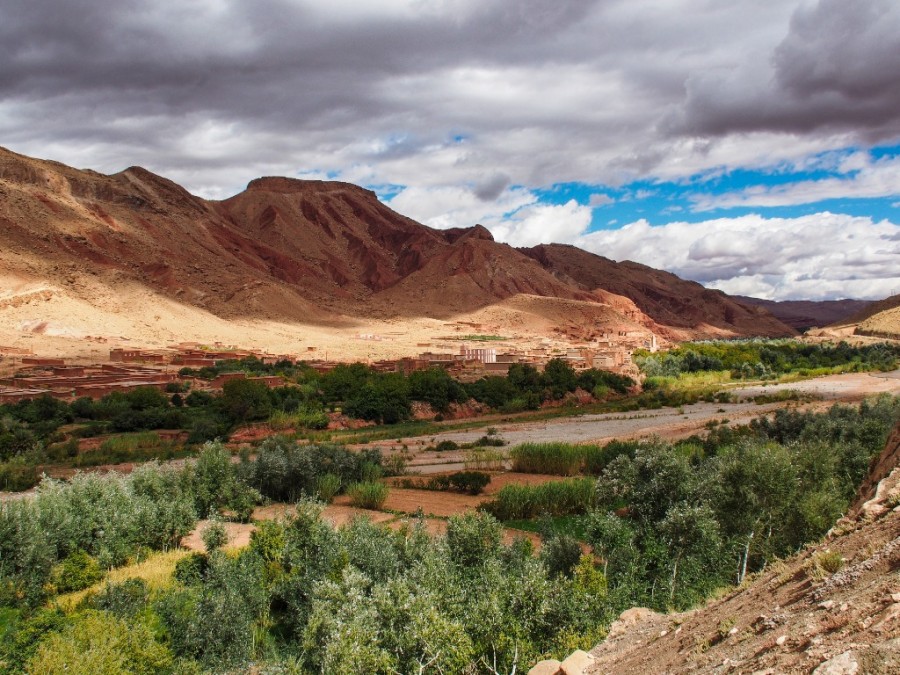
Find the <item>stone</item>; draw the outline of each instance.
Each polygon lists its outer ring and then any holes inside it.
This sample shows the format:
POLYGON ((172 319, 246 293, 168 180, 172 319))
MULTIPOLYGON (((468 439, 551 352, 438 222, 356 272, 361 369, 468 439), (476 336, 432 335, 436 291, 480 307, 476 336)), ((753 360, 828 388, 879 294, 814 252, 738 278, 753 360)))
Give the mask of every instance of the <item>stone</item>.
POLYGON ((633 627, 651 617, 656 616, 656 612, 647 608, 638 607, 634 607, 622 612, 619 617, 612 625, 609 630, 607 639, 613 639, 629 632, 633 627))
POLYGON ((581 650, 577 650, 571 654, 562 662, 560 667, 562 675, 585 675, 588 669, 593 663, 595 659, 592 655, 581 650))
POLYGON ((776 639, 775 644, 779 646, 783 646, 787 640, 787 636, 785 635, 781 635, 776 639))
POLYGON ((537 663, 528 671, 528 675, 559 675, 561 671, 561 662, 555 659, 550 659, 548 660, 543 660, 537 663))
POLYGON ((847 651, 822 663, 813 671, 812 675, 856 675, 859 671, 859 665, 853 652, 847 651))

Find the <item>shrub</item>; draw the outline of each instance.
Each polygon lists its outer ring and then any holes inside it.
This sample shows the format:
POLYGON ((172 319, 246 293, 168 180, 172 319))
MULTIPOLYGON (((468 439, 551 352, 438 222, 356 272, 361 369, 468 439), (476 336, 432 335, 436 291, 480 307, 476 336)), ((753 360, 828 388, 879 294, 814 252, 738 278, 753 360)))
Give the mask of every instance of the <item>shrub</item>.
POLYGON ((479 495, 491 481, 490 475, 482 472, 472 471, 456 472, 449 476, 449 486, 453 489, 473 495, 479 495))
POLYGON ((144 609, 150 596, 146 582, 139 578, 132 578, 117 584, 107 584, 98 594, 91 599, 90 604, 96 609, 106 611, 121 619, 132 619, 144 609))
POLYGON ((575 478, 567 480, 549 482, 534 486, 511 484, 503 487, 492 502, 481 506, 500 520, 530 519, 542 515, 567 515, 584 513, 595 503, 594 480, 589 478, 575 478))
POLYGON ((335 474, 329 473, 321 476, 317 479, 316 486, 316 495, 318 499, 326 503, 331 503, 340 490, 341 486, 341 477, 335 474))
POLYGON ((541 559, 546 566, 551 577, 560 576, 571 578, 575 569, 579 562, 582 554, 581 546, 576 539, 568 535, 558 535, 545 539, 541 553, 541 559))
POLYGON ((819 582, 828 576, 837 572, 843 567, 844 561, 839 551, 821 551, 816 553, 804 564, 804 569, 812 580, 819 582))
POLYGON ((187 586, 196 585, 200 584, 204 578, 208 567, 208 556, 202 553, 194 552, 187 556, 178 560, 175 566, 173 576, 176 581, 187 586))
POLYGON ((85 552, 79 550, 73 552, 52 569, 51 581, 58 592, 63 593, 85 589, 96 583, 104 576, 97 561, 85 552))
POLYGON ((95 611, 89 611, 76 618, 75 623, 61 633, 51 635, 40 647, 28 666, 28 672, 37 675, 64 673, 75 675, 90 675, 112 673, 133 673, 137 675, 149 675, 167 670, 172 664, 172 655, 166 647, 156 642, 150 629, 140 623, 130 626, 111 614, 95 611))
POLYGON ((438 443, 435 447, 435 452, 456 451, 459 447, 457 443, 451 440, 445 440, 438 443))
POLYGON ((228 540, 228 533, 223 523, 217 518, 212 518, 207 524, 204 529, 201 536, 203 543, 208 554, 221 548, 227 544, 228 540))
POLYGON ((570 476, 577 474, 583 464, 585 453, 583 447, 565 443, 525 443, 513 448, 510 453, 512 461, 512 469, 519 472, 548 474, 570 476))
POLYGON ((350 485, 347 490, 347 493, 353 506, 360 508, 376 510, 380 509, 383 505, 387 498, 389 490, 385 484, 378 482, 361 482, 350 485))

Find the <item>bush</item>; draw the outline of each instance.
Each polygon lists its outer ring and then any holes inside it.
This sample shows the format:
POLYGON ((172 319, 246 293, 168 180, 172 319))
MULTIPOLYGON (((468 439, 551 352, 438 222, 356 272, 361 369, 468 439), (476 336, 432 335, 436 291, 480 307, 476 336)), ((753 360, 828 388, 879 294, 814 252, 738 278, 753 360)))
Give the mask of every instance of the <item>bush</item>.
POLYGON ((217 518, 212 518, 207 524, 204 529, 201 536, 203 543, 208 554, 221 548, 227 544, 228 540, 228 533, 223 523, 217 518))
POLYGON ((435 447, 435 452, 456 451, 459 447, 457 443, 451 440, 445 440, 438 443, 435 447))
POLYGON ((560 576, 571 577, 580 560, 582 553, 581 546, 576 539, 568 535, 557 535, 545 539, 541 553, 541 559, 546 566, 551 577, 560 576))
POLYGON ((335 474, 329 473, 321 476, 317 479, 316 486, 316 495, 318 499, 326 503, 331 503, 340 490, 341 486, 341 477, 335 474))
POLYGON ((128 620, 132 619, 144 610, 150 596, 146 582, 139 578, 132 578, 117 584, 108 583, 98 594, 91 599, 89 604, 98 610, 107 611, 119 618, 128 620))
POLYGON ((390 489, 384 484, 379 482, 361 482, 350 485, 346 491, 352 505, 359 508, 377 510, 381 508, 386 500, 390 489))
POLYGON ((166 647, 156 642, 150 629, 140 623, 130 626, 111 614, 97 611, 87 611, 75 619, 75 623, 61 633, 51 635, 40 647, 28 666, 28 672, 37 675, 54 675, 58 673, 70 673, 74 675, 91 675, 119 673, 132 673, 136 675, 148 675, 166 671, 172 664, 172 655, 166 647))
POLYGON ((437 476, 432 478, 423 484, 418 484, 413 486, 418 488, 442 491, 456 491, 474 495, 480 494, 486 486, 490 483, 491 479, 490 475, 484 472, 470 471, 464 471, 442 476, 437 476))
POLYGON ((529 519, 543 515, 555 516, 586 513, 595 503, 594 480, 589 478, 576 478, 567 480, 549 482, 535 486, 511 484, 503 487, 493 500, 481 506, 500 520, 510 520, 529 519))
POLYGON ((79 550, 72 553, 52 569, 51 582, 59 593, 63 593, 85 589, 98 582, 103 577, 103 573, 97 561, 85 552, 79 550))
POLYGON ((173 576, 175 580, 182 584, 187 586, 198 585, 203 581, 208 567, 209 561, 208 557, 205 553, 194 552, 187 556, 178 560, 175 566, 173 576))
POLYGON ((513 471, 569 476, 577 474, 580 470, 584 460, 585 454, 583 447, 565 443, 558 442, 554 443, 525 443, 515 447, 510 452, 513 471))

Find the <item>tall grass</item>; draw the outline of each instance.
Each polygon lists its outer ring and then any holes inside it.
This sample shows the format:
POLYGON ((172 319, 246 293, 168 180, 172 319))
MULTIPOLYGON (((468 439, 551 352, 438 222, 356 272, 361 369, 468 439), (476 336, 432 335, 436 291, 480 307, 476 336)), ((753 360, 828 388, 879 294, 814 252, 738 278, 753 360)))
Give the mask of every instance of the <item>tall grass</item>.
POLYGON ((500 520, 517 520, 534 518, 543 515, 557 516, 586 513, 595 502, 595 481, 591 478, 574 478, 569 480, 549 482, 539 485, 524 485, 510 484, 502 488, 493 501, 486 503, 482 507, 500 520))
POLYGON ((481 471, 490 470, 502 470, 505 466, 506 458, 506 454, 502 451, 491 448, 475 448, 465 452, 464 459, 464 466, 466 470, 477 470, 481 471))
POLYGON ((188 450, 171 440, 164 440, 155 432, 138 432, 118 435, 105 439, 97 449, 81 452, 70 463, 75 467, 86 467, 109 463, 115 463, 155 459, 168 460, 180 455, 190 454, 188 450))
POLYGON ((381 508, 385 502, 387 498, 389 490, 388 486, 379 482, 361 482, 350 485, 346 491, 352 505, 359 508, 377 510, 381 508))
POLYGON ((567 476, 572 476, 582 473, 597 475, 614 459, 621 454, 633 455, 637 446, 636 442, 612 441, 603 446, 592 444, 578 445, 560 442, 538 443, 525 443, 511 449, 512 470, 527 473, 536 473, 567 476))

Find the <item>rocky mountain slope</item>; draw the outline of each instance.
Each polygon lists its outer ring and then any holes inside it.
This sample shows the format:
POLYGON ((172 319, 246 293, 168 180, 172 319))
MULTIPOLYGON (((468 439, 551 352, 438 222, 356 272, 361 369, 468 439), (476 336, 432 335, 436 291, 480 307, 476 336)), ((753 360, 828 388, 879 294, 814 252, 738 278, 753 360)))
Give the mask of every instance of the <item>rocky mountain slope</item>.
POLYGON ((593 650, 594 659, 586 673, 754 673, 758 674, 813 673, 818 675, 887 674, 900 672, 900 517, 900 425, 893 432, 848 516, 838 522, 823 542, 770 567, 724 597, 694 611, 664 616, 639 607, 626 611, 611 628, 608 638, 593 650))
MULTIPOLYGON (((339 327, 374 319, 446 319, 489 309, 505 316, 550 324, 577 305, 577 319, 569 327, 591 334, 608 330, 648 329, 672 337, 791 333, 790 329, 766 312, 750 310, 725 295, 633 263, 618 264, 568 247, 547 247, 554 254, 542 256, 497 243, 483 227, 436 231, 392 211, 370 191, 345 183, 269 178, 254 179, 245 191, 219 203, 195 197, 175 183, 136 166, 110 176, 25 157, 0 148, 0 307, 31 302, 42 293, 49 309, 62 296, 73 307, 56 313, 79 315, 87 308, 126 318, 135 311, 147 325, 195 311, 194 319, 178 319, 178 329, 187 340, 194 326, 239 320, 339 327), (154 303, 165 309, 151 316, 154 303)), ((14 316, 21 327, 24 314, 14 316)))
POLYGON ((724 334, 730 331, 750 335, 759 330, 761 334, 774 334, 775 325, 769 312, 746 306, 720 291, 706 289, 698 283, 681 279, 673 274, 629 261, 619 263, 569 245, 552 244, 520 249, 522 253, 538 261, 549 272, 569 285, 599 294, 612 294, 625 297, 658 325, 667 327, 674 337, 700 329, 711 334, 724 334))
POLYGON ((804 331, 812 327, 822 327, 843 321, 854 315, 864 311, 873 303, 869 301, 848 299, 827 301, 774 301, 744 296, 733 296, 741 303, 765 308, 775 317, 799 331, 804 331))
POLYGON ((876 337, 888 337, 900 340, 900 295, 895 295, 872 304, 871 306, 840 323, 846 325, 855 325, 855 333, 862 335, 868 335, 876 337))

